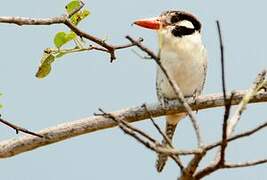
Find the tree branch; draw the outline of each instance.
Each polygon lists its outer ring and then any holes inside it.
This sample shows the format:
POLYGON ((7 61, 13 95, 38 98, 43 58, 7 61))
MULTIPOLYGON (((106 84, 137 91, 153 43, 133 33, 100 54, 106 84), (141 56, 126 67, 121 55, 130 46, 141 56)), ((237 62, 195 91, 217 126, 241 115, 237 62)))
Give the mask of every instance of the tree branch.
POLYGON ((4 16, 0 16, 0 23, 2 23, 15 24, 20 26, 25 25, 46 25, 59 24, 63 24, 64 22, 68 17, 68 15, 62 15, 62 16, 47 18, 38 18, 20 17, 4 16))
MULTIPOLYGON (((65 25, 79 36, 89 40, 93 42, 106 49, 109 54, 110 54, 111 60, 112 61, 116 59, 115 52, 117 50, 132 47, 130 46, 135 46, 135 44, 115 45, 108 44, 107 42, 97 37, 85 32, 81 30, 70 21, 69 17, 74 14, 71 13, 70 15, 65 14, 61 16, 54 17, 48 18, 36 18, 22 17, 18 17, 0 16, 0 23, 4 23, 15 24, 20 26, 25 25, 46 25, 61 24, 65 24, 65 25)), ((76 10, 74 10, 75 13, 80 10, 83 6, 83 2, 82 6, 76 10)), ((140 38, 136 40, 136 42, 140 42, 144 40, 140 38)))
MULTIPOLYGON (((116 123, 108 118, 91 116, 83 119, 65 123, 36 132, 46 138, 33 137, 29 135, 25 135, 19 138, 14 138, 9 140, 5 140, 0 142, 0 158, 5 158, 9 157, 44 146, 50 144, 65 140, 66 139, 80 135, 116 126, 116 123)), ((159 104, 151 104, 147 105, 147 108, 150 113, 148 113, 142 106, 138 106, 120 110, 120 111, 113 112, 111 113, 117 117, 120 117, 124 120, 128 122, 134 122, 143 120, 147 119, 151 116, 156 117, 162 116, 168 114, 173 114, 185 111, 184 107, 176 101, 168 103, 167 107, 163 107, 159 104)), ((214 94, 206 96, 199 96, 197 99, 197 103, 192 99, 188 101, 189 104, 193 110, 199 109, 198 110, 217 107, 224 106, 224 100, 222 94, 214 94)), ((250 103, 267 102, 267 93, 262 92, 257 94, 251 98, 250 103)), ((246 92, 247 91, 237 91, 233 97, 231 104, 234 105, 238 104, 242 99, 246 92)), ((229 93, 226 98, 228 103, 231 95, 229 93)))

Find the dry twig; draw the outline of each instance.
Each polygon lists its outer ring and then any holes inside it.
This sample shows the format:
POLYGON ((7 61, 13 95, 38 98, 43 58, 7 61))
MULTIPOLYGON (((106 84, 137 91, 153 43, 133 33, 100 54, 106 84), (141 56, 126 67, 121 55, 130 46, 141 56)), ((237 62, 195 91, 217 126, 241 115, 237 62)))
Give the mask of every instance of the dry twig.
MULTIPOLYGON (((265 122, 257 126, 256 127, 249 130, 247 130, 238 134, 234 135, 226 140, 229 142, 242 138, 247 137, 248 137, 261 130, 262 130, 262 129, 267 127, 267 122, 265 122)), ((204 147, 206 151, 208 151, 221 145, 222 143, 221 139, 220 141, 217 142, 212 144, 207 145, 204 147)))
MULTIPOLYGON (((157 153, 164 153, 169 154, 169 155, 177 164, 180 168, 182 171, 184 168, 180 160, 177 155, 170 154, 171 151, 168 150, 171 148, 165 147, 164 147, 158 142, 146 133, 143 131, 136 128, 125 121, 120 119, 116 117, 110 113, 107 113, 101 109, 98 110, 103 114, 96 114, 98 117, 99 115, 110 119, 117 123, 121 130, 125 133, 131 136, 146 147, 153 151, 157 153)), ((147 110, 146 105, 144 108, 147 110)))
POLYGON ((242 163, 228 163, 224 164, 224 167, 222 168, 241 168, 245 167, 254 166, 262 164, 267 163, 267 159, 262 159, 260 160, 250 161, 242 163))
MULTIPOLYGON (((118 45, 112 45, 101 39, 97 37, 85 32, 81 30, 73 24, 72 23, 69 19, 72 15, 78 12, 84 5, 83 3, 82 6, 79 8, 75 10, 69 15, 65 14, 65 15, 55 17, 47 18, 34 18, 22 17, 18 17, 0 16, 0 23, 4 23, 15 24, 20 26, 25 25, 46 25, 61 24, 65 24, 65 25, 79 36, 95 43, 101 47, 95 47, 94 49, 97 50, 103 51, 102 47, 105 48, 105 52, 109 52, 111 60, 112 61, 116 59, 115 52, 116 50, 128 48, 135 45, 131 43, 132 44, 118 45)), ((144 40, 140 38, 135 41, 140 42, 144 40)))
MULTIPOLYGON (((222 141, 220 151, 219 153, 220 157, 218 164, 224 164, 225 158, 225 151, 227 144, 227 121, 229 117, 230 113, 231 103, 228 103, 227 105, 226 100, 226 90, 225 73, 224 56, 224 48, 223 43, 221 30, 219 21, 216 21, 219 38, 220 49, 221 55, 221 70, 222 88, 223 94, 225 106, 225 110, 223 120, 222 137, 222 141)), ((231 102, 231 98, 232 99, 231 97, 230 102, 231 102)))
POLYGON ((0 122, 8 126, 16 131, 16 135, 17 134, 20 132, 24 132, 24 133, 39 137, 39 138, 43 138, 43 136, 39 134, 35 133, 24 128, 20 127, 5 120, 1 118, 1 113, 0 115, 0 122))
POLYGON ((145 110, 150 116, 149 118, 154 126, 161 135, 168 145, 172 148, 173 148, 173 146, 170 139, 166 136, 166 135, 160 128, 156 123, 153 118, 151 113, 149 112, 147 107, 146 104, 143 104, 143 106, 145 110))

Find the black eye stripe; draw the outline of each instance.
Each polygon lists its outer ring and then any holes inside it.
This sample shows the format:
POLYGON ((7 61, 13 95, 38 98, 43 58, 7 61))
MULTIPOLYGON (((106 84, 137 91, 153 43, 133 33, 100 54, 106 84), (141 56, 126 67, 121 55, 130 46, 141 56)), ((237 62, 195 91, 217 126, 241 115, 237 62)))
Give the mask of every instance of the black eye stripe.
POLYGON ((171 19, 170 18, 171 23, 177 23, 179 20, 179 18, 177 14, 176 14, 172 16, 171 19))
POLYGON ((195 29, 190 28, 183 26, 175 26, 175 28, 171 31, 174 36, 177 37, 181 37, 186 35, 190 35, 194 33, 195 31, 195 29))

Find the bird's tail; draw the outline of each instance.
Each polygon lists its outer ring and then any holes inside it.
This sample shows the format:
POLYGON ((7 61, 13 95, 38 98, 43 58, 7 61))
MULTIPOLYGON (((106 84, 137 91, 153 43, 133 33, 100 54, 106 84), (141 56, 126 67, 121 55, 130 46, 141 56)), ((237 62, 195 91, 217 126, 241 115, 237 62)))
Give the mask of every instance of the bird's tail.
MULTIPOLYGON (((172 141, 175 130, 178 123, 185 115, 184 113, 180 114, 166 116, 166 126, 165 133, 167 137, 168 137, 170 141, 172 141)), ((158 172, 161 172, 163 169, 165 165, 168 158, 169 157, 165 154, 158 153, 158 158, 156 162, 156 168, 158 172)), ((164 145, 162 146, 167 146, 168 143, 163 139, 162 144, 164 145)))

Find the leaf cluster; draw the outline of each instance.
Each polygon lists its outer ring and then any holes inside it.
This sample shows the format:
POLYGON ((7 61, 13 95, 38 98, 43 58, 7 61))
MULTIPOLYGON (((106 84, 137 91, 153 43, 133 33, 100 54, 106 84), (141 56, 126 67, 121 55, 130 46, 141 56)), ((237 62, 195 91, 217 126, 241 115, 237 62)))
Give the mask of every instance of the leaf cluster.
MULTIPOLYGON (((52 63, 53 63, 59 58, 67 54, 69 54, 75 52, 84 50, 84 46, 83 48, 84 43, 81 38, 77 36, 75 32, 71 31, 66 32, 62 31, 61 32, 57 32, 55 36, 53 41, 55 46, 55 48, 48 48, 44 50, 38 70, 35 76, 38 78, 45 78, 51 71, 52 67, 52 63), (75 44, 74 48, 68 49, 61 48, 65 45, 71 43, 69 42, 74 42, 75 44)), ((83 6, 83 2, 80 0, 71 0, 65 7, 68 16, 70 16, 69 19, 73 24, 73 25, 77 26, 80 22, 90 15, 90 13, 88 9, 78 9, 83 6)))

